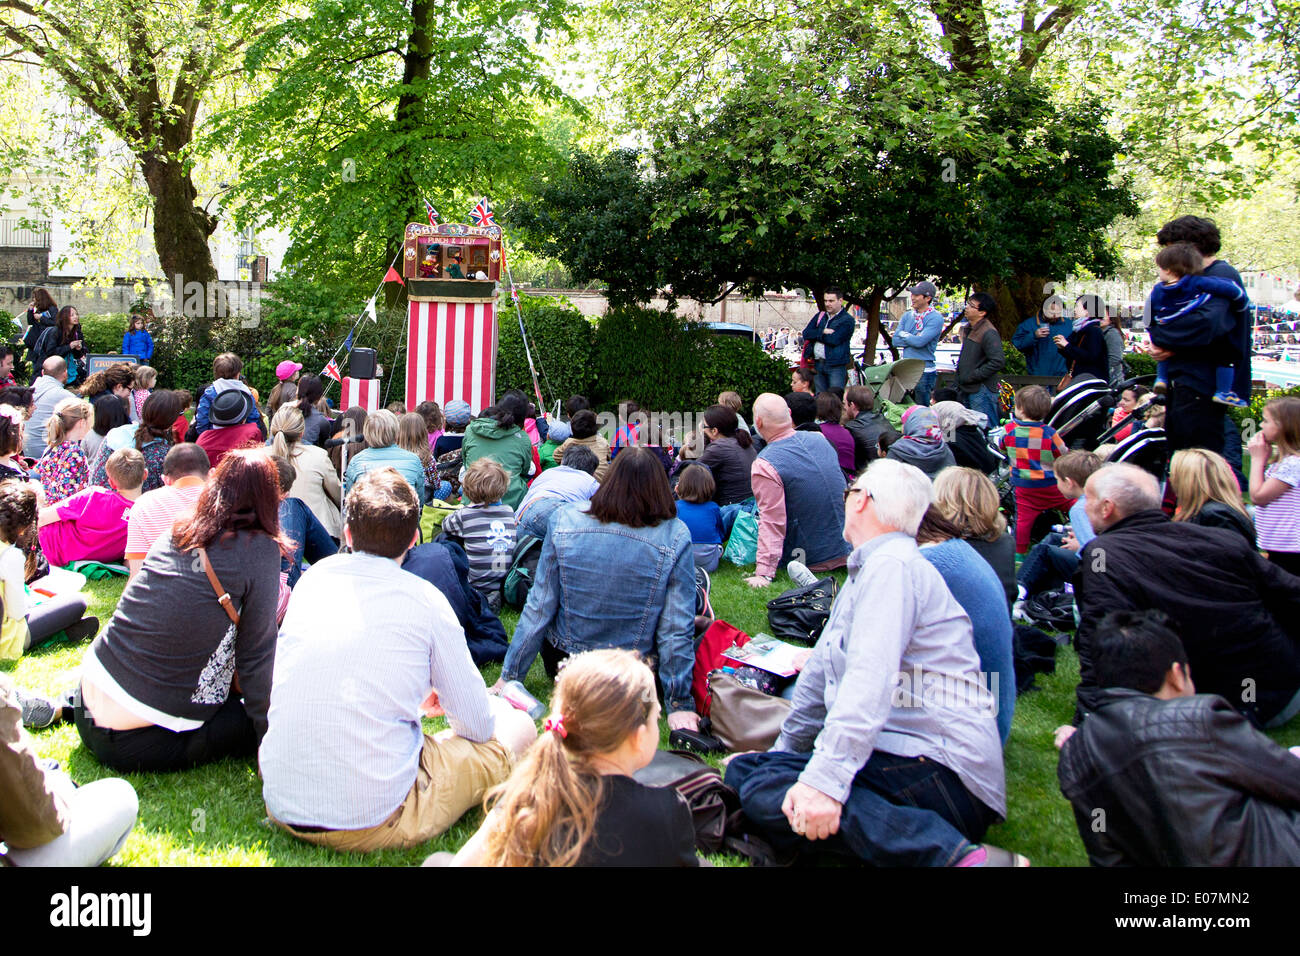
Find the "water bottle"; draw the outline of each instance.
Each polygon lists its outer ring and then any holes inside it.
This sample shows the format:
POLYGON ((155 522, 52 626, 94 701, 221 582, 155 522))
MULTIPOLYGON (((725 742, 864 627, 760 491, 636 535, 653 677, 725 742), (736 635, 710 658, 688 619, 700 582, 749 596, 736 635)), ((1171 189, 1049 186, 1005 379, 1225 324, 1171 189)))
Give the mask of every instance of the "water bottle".
POLYGON ((525 712, 534 720, 540 719, 546 713, 546 706, 527 691, 521 682, 516 680, 507 682, 502 686, 501 697, 514 707, 525 712))

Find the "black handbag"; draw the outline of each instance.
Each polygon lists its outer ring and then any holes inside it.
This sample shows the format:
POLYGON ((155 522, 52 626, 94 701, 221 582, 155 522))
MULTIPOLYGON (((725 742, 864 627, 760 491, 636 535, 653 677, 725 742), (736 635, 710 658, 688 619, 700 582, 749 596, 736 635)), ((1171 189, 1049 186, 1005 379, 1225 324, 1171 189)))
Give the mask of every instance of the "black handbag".
POLYGON ((739 832, 740 800, 736 791, 724 783, 720 772, 690 752, 659 750, 650 764, 634 773, 633 778, 644 786, 674 788, 685 800, 690 810, 696 833, 696 847, 702 853, 717 853, 728 836, 739 832))
POLYGON ((808 586, 788 590, 767 604, 768 622, 772 635, 780 640, 810 645, 816 642, 827 622, 838 586, 833 577, 825 577, 808 586))

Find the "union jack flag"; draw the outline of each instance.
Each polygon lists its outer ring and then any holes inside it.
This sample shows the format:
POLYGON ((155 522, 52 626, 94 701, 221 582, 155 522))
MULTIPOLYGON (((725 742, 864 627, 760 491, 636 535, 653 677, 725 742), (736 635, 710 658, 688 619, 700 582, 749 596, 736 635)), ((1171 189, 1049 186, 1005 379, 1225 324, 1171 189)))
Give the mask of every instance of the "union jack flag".
POLYGON ((424 202, 430 226, 435 226, 439 217, 438 213, 434 206, 425 198, 424 202))
POLYGON ((495 225, 494 212, 491 204, 485 196, 479 200, 470 212, 470 216, 476 226, 481 226, 495 225))
POLYGON ((331 358, 322 372, 322 376, 330 378, 337 382, 342 383, 342 377, 339 368, 335 359, 331 358))

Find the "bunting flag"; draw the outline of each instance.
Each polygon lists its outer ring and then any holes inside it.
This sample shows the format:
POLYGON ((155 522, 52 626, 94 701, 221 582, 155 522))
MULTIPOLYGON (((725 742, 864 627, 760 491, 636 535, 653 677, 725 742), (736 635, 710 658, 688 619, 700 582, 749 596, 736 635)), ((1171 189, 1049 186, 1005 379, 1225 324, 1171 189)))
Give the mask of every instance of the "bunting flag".
POLYGON ((343 351, 349 354, 353 346, 353 331, 350 329, 343 345, 343 351))
POLYGON ((377 323, 376 304, 374 295, 372 296, 366 306, 365 312, 366 314, 372 322, 377 323))
POLYGON ((383 280, 386 283, 395 281, 401 285, 405 285, 404 281, 394 268, 390 266, 383 280))
POLYGON ((327 377, 341 383, 342 379, 339 368, 335 359, 331 358, 321 373, 322 377, 327 377))
POLYGON ((425 198, 424 202, 430 226, 436 226, 439 215, 434 206, 425 198))
POLYGON ((493 302, 432 302, 412 301, 409 307, 407 350, 406 405, 411 408, 429 399, 444 406, 448 400, 459 399, 468 402, 476 413, 494 404, 494 383, 497 353, 497 323, 493 302))
POLYGON ((361 379, 346 377, 341 382, 342 387, 341 391, 340 410, 345 412, 349 407, 360 406, 368 412, 376 412, 379 408, 381 379, 361 379))

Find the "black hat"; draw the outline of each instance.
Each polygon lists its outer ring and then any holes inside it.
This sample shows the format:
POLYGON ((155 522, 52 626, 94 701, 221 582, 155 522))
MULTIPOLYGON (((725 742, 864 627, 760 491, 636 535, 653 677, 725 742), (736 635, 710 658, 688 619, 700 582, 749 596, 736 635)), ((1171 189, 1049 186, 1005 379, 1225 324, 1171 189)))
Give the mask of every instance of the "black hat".
POLYGON ((253 401, 251 395, 241 389, 228 389, 217 395, 210 405, 209 418, 211 424, 216 427, 226 427, 242 424, 248 419, 252 410, 253 401))

